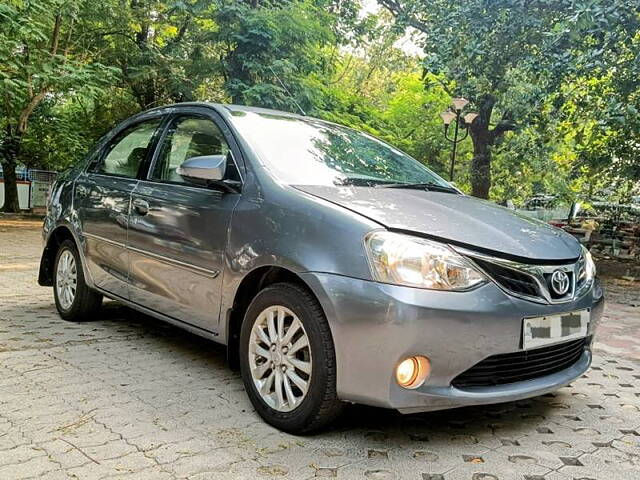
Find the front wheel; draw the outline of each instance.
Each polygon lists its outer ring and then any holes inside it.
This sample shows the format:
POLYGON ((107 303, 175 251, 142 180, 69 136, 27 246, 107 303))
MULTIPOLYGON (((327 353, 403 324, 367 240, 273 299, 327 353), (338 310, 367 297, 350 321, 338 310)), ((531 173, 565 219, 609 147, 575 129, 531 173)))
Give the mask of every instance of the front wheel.
POLYGON ((80 257, 75 245, 71 240, 66 240, 61 245, 56 256, 53 279, 55 304, 60 315, 63 319, 71 321, 84 321, 90 319, 91 315, 99 309, 102 302, 102 296, 89 288, 85 282, 80 257))
POLYGON ((330 422, 340 413, 342 405, 336 394, 336 364, 334 347, 328 323, 317 300, 305 289, 293 284, 279 283, 262 290, 253 300, 246 313, 242 327, 240 343, 240 363, 243 381, 249 397, 257 412, 270 424, 288 433, 307 433, 320 428, 330 422))

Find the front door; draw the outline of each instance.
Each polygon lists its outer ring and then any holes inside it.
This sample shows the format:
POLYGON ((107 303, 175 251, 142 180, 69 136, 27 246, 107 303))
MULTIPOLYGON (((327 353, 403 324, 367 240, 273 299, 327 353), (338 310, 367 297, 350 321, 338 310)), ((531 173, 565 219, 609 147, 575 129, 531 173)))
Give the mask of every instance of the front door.
POLYGON ((137 183, 138 170, 149 152, 153 137, 161 122, 160 117, 136 124, 117 135, 95 156, 87 171, 76 179, 74 202, 84 239, 85 258, 91 275, 97 287, 123 298, 128 298, 128 255, 126 250, 130 197, 137 183))
POLYGON ((229 146, 230 138, 224 134, 214 119, 206 114, 175 115, 161 140, 147 179, 141 180, 133 192, 128 247, 130 258, 130 299, 146 307, 207 331, 216 331, 219 316, 224 252, 231 215, 240 195, 211 187, 191 185, 176 173, 176 169, 188 158, 205 155, 228 155, 227 175, 229 179, 241 180, 229 146))

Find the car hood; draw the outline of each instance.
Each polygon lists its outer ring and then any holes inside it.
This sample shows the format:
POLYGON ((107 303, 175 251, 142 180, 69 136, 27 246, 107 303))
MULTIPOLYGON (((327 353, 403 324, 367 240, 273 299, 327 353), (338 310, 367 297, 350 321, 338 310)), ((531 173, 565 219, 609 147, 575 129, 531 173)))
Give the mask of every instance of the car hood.
POLYGON ((294 187, 358 213, 390 229, 409 231, 444 240, 450 243, 469 248, 537 262, 547 260, 553 261, 575 259, 581 255, 581 245, 570 235, 545 223, 522 215, 487 201, 464 195, 421 190, 386 188, 314 186, 305 185, 294 187))

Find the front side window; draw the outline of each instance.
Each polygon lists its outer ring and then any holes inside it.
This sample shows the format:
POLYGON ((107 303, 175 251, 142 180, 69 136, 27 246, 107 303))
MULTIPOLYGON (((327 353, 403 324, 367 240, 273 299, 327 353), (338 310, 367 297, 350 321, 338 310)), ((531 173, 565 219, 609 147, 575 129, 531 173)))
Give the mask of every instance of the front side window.
POLYGON ((263 163, 280 179, 288 184, 309 185, 341 185, 370 186, 400 183, 422 183, 449 186, 442 178, 414 159, 397 149, 371 136, 352 129, 310 118, 300 118, 272 113, 263 113, 244 111, 233 111, 233 123, 242 135, 258 153, 263 163))
POLYGON ((163 141, 159 155, 152 172, 150 179, 175 183, 188 183, 175 171, 181 164, 192 157, 215 155, 227 155, 227 170, 226 177, 236 179, 237 171, 231 157, 230 149, 222 133, 216 124, 210 119, 198 117, 181 117, 176 119, 170 127, 163 141))
POLYGON ((94 172, 131 178, 136 178, 141 164, 146 157, 149 148, 154 134, 161 122, 161 119, 155 119, 140 123, 129 128, 122 133, 113 141, 108 145, 107 150, 100 161, 93 170, 94 172))

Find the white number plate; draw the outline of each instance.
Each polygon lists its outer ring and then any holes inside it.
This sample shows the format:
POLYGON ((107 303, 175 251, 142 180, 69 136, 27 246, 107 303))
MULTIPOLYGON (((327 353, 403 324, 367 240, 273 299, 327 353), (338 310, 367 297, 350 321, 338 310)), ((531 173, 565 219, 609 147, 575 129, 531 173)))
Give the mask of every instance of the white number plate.
POLYGON ((523 348, 525 350, 584 337, 587 336, 590 317, 590 309, 542 317, 526 318, 523 321, 523 348))

